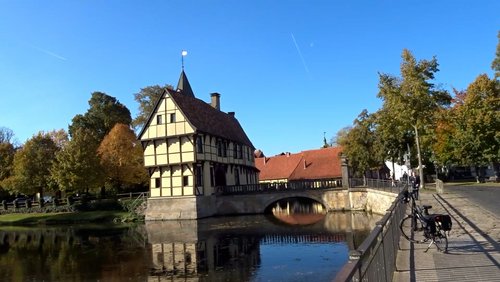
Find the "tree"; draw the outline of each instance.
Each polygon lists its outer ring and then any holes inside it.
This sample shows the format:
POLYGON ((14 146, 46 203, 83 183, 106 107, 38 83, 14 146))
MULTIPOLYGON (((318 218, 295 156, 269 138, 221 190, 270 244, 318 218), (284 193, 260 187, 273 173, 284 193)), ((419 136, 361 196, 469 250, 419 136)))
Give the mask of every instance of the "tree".
POLYGON ((132 125, 136 132, 143 128, 154 109, 155 104, 160 98, 166 89, 172 89, 174 88, 170 85, 161 86, 156 85, 143 88, 137 93, 134 94, 135 101, 139 103, 139 111, 137 115, 133 121, 132 120, 132 125))
POLYGON ((117 123, 122 123, 127 125, 131 125, 131 115, 129 110, 115 98, 101 92, 94 92, 89 102, 90 107, 84 115, 77 115, 73 118, 72 123, 69 127, 69 133, 71 136, 80 128, 89 129, 93 131, 101 142, 104 137, 113 127, 117 123))
POLYGON ((493 62, 492 63, 492 68, 495 72, 495 76, 494 74, 495 79, 499 79, 500 77, 500 32, 499 30, 497 37, 498 35, 499 43, 498 41, 496 52, 496 56, 493 62))
POLYGON ((50 171, 52 179, 57 183, 61 191, 70 192, 81 192, 98 191, 104 184, 102 168, 100 165, 100 160, 97 154, 97 150, 99 143, 96 136, 89 129, 79 128, 74 134, 73 138, 56 154, 56 158, 50 171))
POLYGON ((331 146, 340 146, 341 140, 347 138, 347 137, 348 132, 353 128, 349 126, 347 127, 345 127, 339 130, 334 137, 332 137, 330 142, 331 146))
POLYGON ((106 175, 107 182, 107 186, 110 186, 118 192, 124 184, 132 185, 137 184, 145 184, 148 180, 148 176, 143 164, 143 153, 142 148, 133 131, 127 125, 118 123, 102 141, 98 149, 98 154, 100 158, 100 162, 106 175))
POLYGON ((11 192, 27 194, 30 194, 39 193, 41 197, 46 189, 55 190, 55 187, 51 185, 50 173, 50 169, 56 153, 59 149, 51 138, 49 134, 40 132, 27 141, 21 149, 15 153, 13 164, 13 173, 10 177, 6 179, 4 183, 11 192))
POLYGON ((12 130, 8 128, 4 127, 0 127, 0 143, 12 143, 12 140, 14 136, 14 134, 12 130))
POLYGON ((375 130, 374 116, 368 114, 367 110, 363 110, 354 122, 354 126, 344 136, 343 133, 337 135, 341 138, 336 139, 342 147, 344 152, 348 158, 350 164, 356 175, 365 177, 366 176, 365 172, 373 168, 379 168, 381 163, 379 146, 376 135, 375 130))
POLYGON ((477 172, 477 166, 491 164, 492 162, 498 175, 498 161, 500 158, 500 91, 495 80, 490 80, 486 74, 482 74, 476 78, 474 82, 469 85, 463 99, 463 101, 457 109, 454 118, 456 126, 453 139, 456 144, 454 147, 457 158, 460 163, 466 165, 475 166, 477 172))
POLYGON ((47 133, 54 142, 59 149, 63 148, 67 143, 69 141, 67 132, 63 129, 58 129, 60 130, 54 130, 50 131, 47 133))
MULTIPOLYGON (((423 181, 423 166, 421 146, 421 137, 419 133, 424 137, 431 132, 435 122, 435 115, 438 110, 450 104, 451 98, 446 91, 437 89, 431 81, 434 79, 434 75, 438 70, 438 64, 435 57, 431 60, 425 60, 417 61, 409 50, 404 49, 402 55, 402 61, 400 69, 401 73, 401 78, 385 74, 380 74, 379 90, 378 97, 384 101, 383 107, 399 126, 399 129, 408 132, 412 131, 414 133, 420 177, 423 181)), ((429 148, 428 144, 422 147, 429 148)), ((429 142, 430 139, 422 139, 429 142)))
POLYGON ((15 154, 15 148, 11 141, 14 135, 12 130, 4 127, 0 127, 0 197, 3 194, 7 194, 2 183, 5 179, 9 178, 12 173, 14 156, 15 154))

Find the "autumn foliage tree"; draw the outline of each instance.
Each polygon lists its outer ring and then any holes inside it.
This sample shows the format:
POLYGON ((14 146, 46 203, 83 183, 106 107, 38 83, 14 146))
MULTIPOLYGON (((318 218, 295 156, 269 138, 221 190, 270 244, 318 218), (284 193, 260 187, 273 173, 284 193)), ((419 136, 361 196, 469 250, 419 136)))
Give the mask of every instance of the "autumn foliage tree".
POLYGON ((148 176, 143 164, 143 153, 142 148, 134 133, 128 125, 117 123, 101 143, 98 149, 98 153, 101 165, 106 176, 106 186, 119 191, 126 185, 130 186, 139 184, 144 185, 148 181, 148 176))

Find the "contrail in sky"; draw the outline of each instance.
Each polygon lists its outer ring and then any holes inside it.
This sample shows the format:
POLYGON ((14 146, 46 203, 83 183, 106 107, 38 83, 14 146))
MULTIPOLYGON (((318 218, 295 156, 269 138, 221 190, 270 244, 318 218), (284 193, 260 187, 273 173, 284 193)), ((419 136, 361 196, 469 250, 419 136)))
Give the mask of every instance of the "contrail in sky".
POLYGON ((31 46, 34 48, 46 54, 56 58, 62 60, 66 61, 67 59, 64 57, 52 52, 45 49, 40 48, 36 46, 31 46))
POLYGON ((301 51, 297 43, 293 33, 291 33, 291 36, 297 51, 301 59, 305 69, 308 74, 309 72, 309 70, 306 63, 301 51))

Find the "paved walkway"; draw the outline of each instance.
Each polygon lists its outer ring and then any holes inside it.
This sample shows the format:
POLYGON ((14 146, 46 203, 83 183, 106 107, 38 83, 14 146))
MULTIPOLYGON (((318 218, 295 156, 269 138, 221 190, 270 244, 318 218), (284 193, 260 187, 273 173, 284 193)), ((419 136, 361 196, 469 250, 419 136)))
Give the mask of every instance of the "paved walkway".
POLYGON ((426 254, 424 251, 427 245, 410 243, 401 236, 400 247, 397 257, 394 281, 452 281, 456 282, 469 281, 500 281, 500 218, 476 205, 462 196, 452 193, 437 194, 429 192, 425 192, 420 195, 420 205, 425 204, 432 205, 431 213, 446 213, 451 215, 453 224, 448 240, 449 242, 448 253, 439 253, 434 245, 426 254))

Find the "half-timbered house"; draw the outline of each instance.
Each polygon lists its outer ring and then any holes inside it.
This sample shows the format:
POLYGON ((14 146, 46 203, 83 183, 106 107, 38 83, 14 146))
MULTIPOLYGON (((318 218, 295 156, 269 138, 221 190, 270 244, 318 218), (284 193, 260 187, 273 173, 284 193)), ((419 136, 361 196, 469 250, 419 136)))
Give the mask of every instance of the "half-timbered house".
POLYGON ((215 195, 219 186, 248 184, 258 183, 258 171, 255 167, 254 158, 254 147, 235 116, 234 112, 225 113, 220 110, 220 94, 213 92, 209 103, 196 98, 184 71, 182 70, 176 90, 166 89, 157 102, 145 126, 139 135, 144 151, 144 162, 150 176, 150 195, 146 212, 146 220, 192 219, 214 215, 215 209, 215 195))

